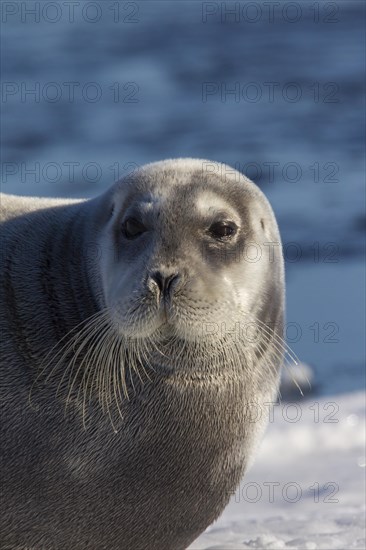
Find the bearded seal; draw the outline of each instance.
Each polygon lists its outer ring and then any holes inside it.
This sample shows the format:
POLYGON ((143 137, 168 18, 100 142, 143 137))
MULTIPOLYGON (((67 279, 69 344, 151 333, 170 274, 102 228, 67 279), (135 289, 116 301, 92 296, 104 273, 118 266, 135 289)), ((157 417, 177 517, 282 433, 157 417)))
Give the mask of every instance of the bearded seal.
POLYGON ((280 238, 274 215, 266 197, 250 180, 224 164, 196 159, 176 159, 145 165, 95 199, 74 201, 2 196, 1 328, 2 332, 1 370, 2 490, 1 539, 7 548, 102 550, 180 550, 186 548, 223 510, 249 464, 267 420, 261 409, 275 398, 283 356, 284 274, 280 238))

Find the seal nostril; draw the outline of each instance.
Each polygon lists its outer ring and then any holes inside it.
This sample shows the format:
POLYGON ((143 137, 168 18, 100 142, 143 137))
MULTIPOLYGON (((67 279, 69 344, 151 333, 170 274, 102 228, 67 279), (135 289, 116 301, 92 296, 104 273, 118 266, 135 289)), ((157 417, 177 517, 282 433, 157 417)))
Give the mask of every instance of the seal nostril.
POLYGON ((172 286, 174 282, 175 282, 179 279, 179 275, 175 273, 169 276, 165 279, 165 290, 166 292, 170 292, 172 290, 172 286))
POLYGON ((152 273, 150 277, 157 285, 161 293, 162 292, 163 292, 164 283, 164 279, 162 275, 159 271, 152 273))
POLYGON ((172 284, 179 278, 179 274, 175 273, 168 275, 164 275, 159 271, 157 271, 151 274, 151 278, 157 285, 161 294, 169 294, 172 288, 172 284))

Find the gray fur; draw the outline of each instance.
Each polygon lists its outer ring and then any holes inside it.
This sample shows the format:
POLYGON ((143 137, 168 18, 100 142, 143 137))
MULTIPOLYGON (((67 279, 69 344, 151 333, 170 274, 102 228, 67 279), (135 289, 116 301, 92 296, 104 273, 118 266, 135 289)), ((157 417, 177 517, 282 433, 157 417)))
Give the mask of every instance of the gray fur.
POLYGON ((182 550, 221 514, 245 471, 265 425, 265 414, 257 422, 258 410, 275 397, 283 351, 275 344, 282 335, 284 304, 284 281, 281 248, 276 246, 273 261, 263 258, 260 264, 249 263, 232 254, 225 258, 198 230, 194 203, 201 190, 213 191, 228 201, 241 224, 239 239, 257 242, 265 252, 264 243, 281 241, 270 204, 254 184, 234 171, 223 176, 224 165, 211 163, 208 175, 206 161, 178 159, 146 166, 131 177, 117 183, 103 195, 89 201, 71 201, 1 197, 2 218, 1 307, 1 475, 2 503, 0 536, 4 549, 65 550, 182 550), (119 400, 117 411, 113 398, 102 392, 102 402, 92 388, 86 411, 81 403, 84 390, 77 376, 65 410, 66 393, 60 387, 64 365, 53 370, 48 380, 38 376, 48 354, 69 331, 104 307, 118 317, 118 329, 127 334, 130 325, 136 331, 153 331, 157 316, 153 292, 148 286, 148 274, 155 268, 178 270, 182 276, 171 306, 182 339, 166 339, 165 326, 159 328, 158 344, 168 351, 159 361, 153 349, 146 352, 154 365, 145 365, 149 379, 126 370, 128 397, 119 400), (232 334, 216 333, 214 339, 197 334, 201 323, 244 320, 249 307, 250 319, 258 318, 273 330, 273 339, 263 335, 253 344, 235 342, 232 334), (151 198, 150 231, 134 244, 113 244, 126 208, 147 195, 151 198), (109 304, 101 274, 101 264, 118 280, 118 273, 129 273, 116 299, 109 304), (141 316, 129 321, 131 296, 144 303, 141 316), (184 330, 197 335, 197 341, 183 343, 184 330), (240 291, 247 288, 247 301, 243 312, 240 291))

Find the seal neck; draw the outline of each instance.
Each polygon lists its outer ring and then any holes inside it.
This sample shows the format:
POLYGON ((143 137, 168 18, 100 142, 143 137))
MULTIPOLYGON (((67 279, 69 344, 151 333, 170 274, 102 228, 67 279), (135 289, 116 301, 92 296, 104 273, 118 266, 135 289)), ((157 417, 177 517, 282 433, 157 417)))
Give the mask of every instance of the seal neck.
POLYGON ((78 203, 43 209, 23 217, 16 218, 9 222, 8 238, 5 244, 4 280, 3 285, 5 289, 5 313, 9 321, 11 337, 20 357, 25 359, 24 363, 30 368, 36 368, 42 358, 74 327, 98 311, 98 305, 93 296, 86 260, 85 236, 87 232, 87 203, 78 203))

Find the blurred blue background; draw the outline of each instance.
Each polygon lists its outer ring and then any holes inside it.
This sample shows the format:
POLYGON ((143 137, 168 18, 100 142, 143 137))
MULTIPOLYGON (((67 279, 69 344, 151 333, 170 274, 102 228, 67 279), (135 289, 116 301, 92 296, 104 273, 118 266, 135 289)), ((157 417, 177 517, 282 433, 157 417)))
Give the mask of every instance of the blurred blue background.
POLYGON ((145 162, 174 157, 198 157, 223 161, 243 171, 261 187, 273 205, 284 243, 287 272, 287 340, 301 359, 315 370, 314 393, 333 394, 364 387, 364 232, 366 225, 364 199, 364 29, 365 3, 361 1, 331 2, 229 2, 170 1, 28 2, 2 2, 3 66, 2 103, 2 192, 26 195, 85 197, 97 195, 114 181, 145 162))

